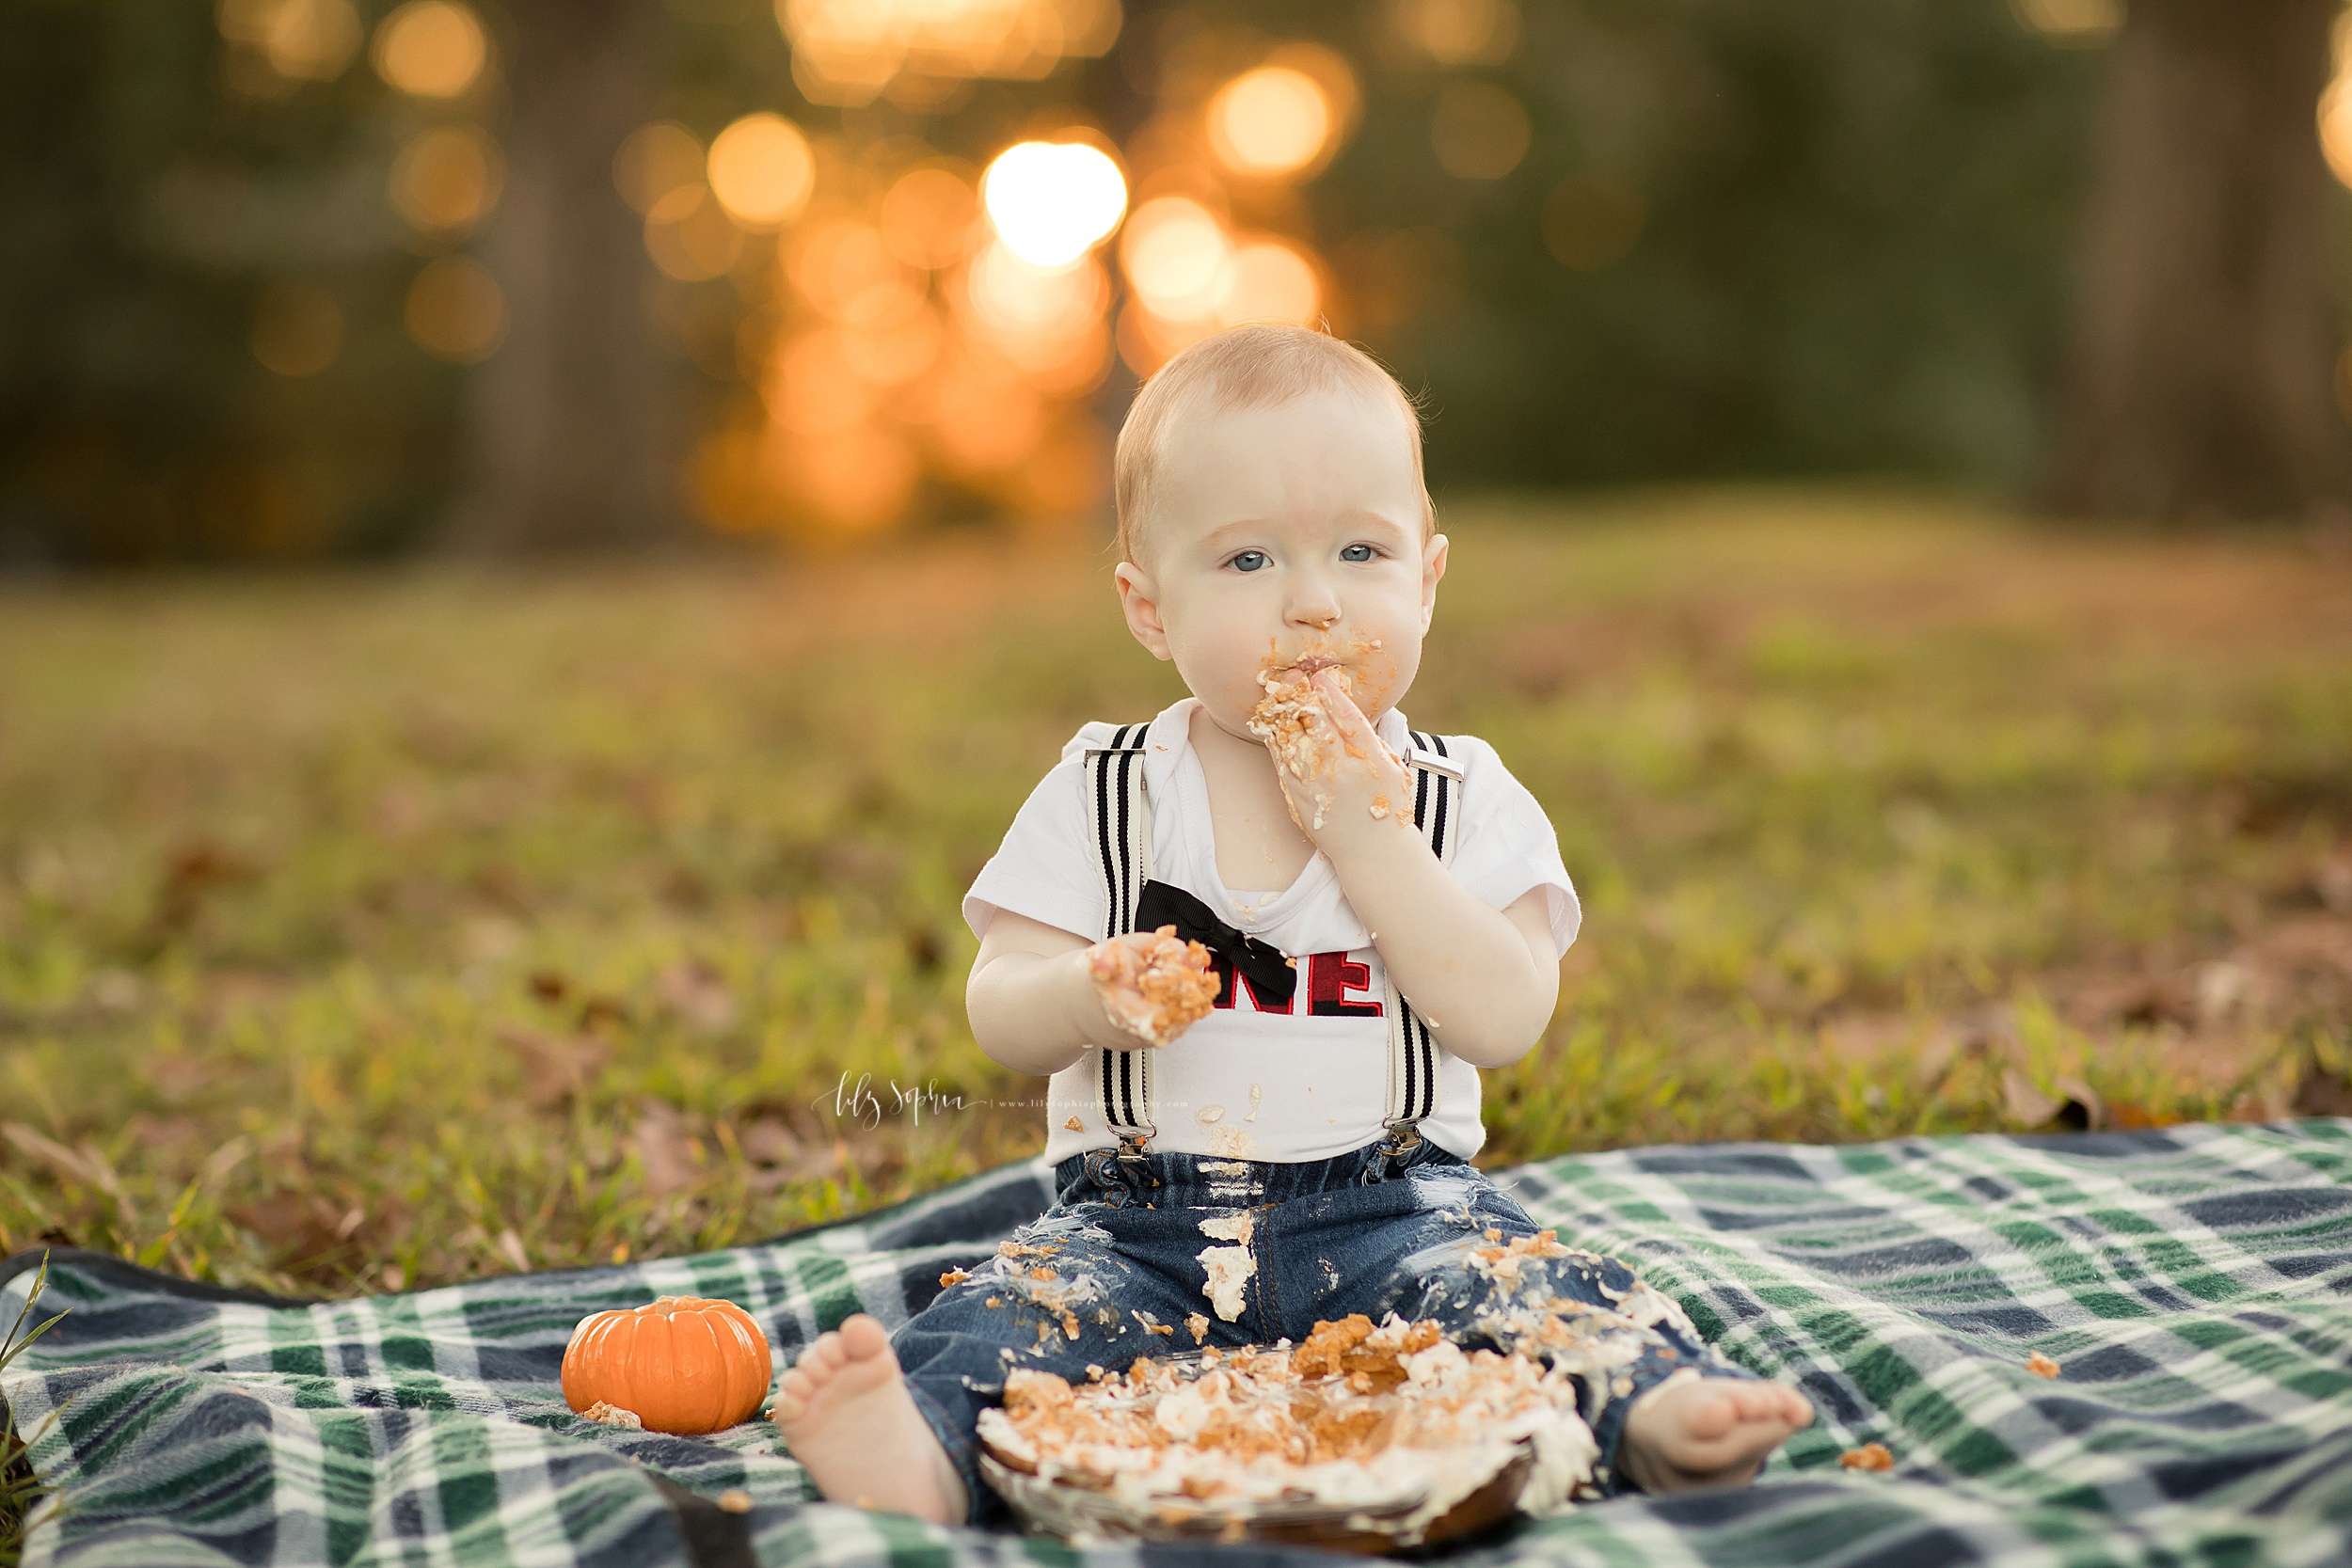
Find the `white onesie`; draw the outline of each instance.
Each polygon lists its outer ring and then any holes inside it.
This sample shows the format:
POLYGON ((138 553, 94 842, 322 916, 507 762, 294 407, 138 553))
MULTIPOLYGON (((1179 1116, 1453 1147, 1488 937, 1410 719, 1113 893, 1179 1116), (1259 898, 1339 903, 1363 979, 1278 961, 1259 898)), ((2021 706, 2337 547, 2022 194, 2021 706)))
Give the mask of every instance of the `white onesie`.
MULTIPOLYGON (((1216 1008, 1153 1056, 1154 1150, 1284 1163, 1322 1159, 1358 1149, 1382 1137, 1389 1041, 1382 961, 1324 855, 1315 853, 1291 887, 1244 905, 1218 877, 1206 779, 1188 738, 1197 700, 1185 697, 1152 721, 1144 749, 1145 790, 1152 802, 1152 876, 1200 898, 1218 919, 1295 958, 1298 978, 1288 1006, 1263 1003, 1238 974, 1216 1008)), ((962 902, 967 924, 982 936, 997 910, 1008 910, 1093 942, 1107 917, 1090 834, 1083 760, 1088 745, 1104 745, 1114 726, 1090 723, 1064 747, 1061 762, 1037 786, 962 902)), ((1459 830, 1449 869, 1472 893, 1498 910, 1542 887, 1557 952, 1564 955, 1579 929, 1580 909, 1546 814, 1485 741, 1446 737, 1463 770, 1459 830)), ((1048 1088, 1049 1161, 1117 1145, 1105 1122, 1089 1053, 1054 1076, 1048 1088)), ((1444 1148, 1467 1159, 1484 1143, 1477 1069, 1441 1052, 1436 1107, 1419 1130, 1444 1148)), ((1391 709, 1377 727, 1391 750, 1406 751, 1407 722, 1391 709)))

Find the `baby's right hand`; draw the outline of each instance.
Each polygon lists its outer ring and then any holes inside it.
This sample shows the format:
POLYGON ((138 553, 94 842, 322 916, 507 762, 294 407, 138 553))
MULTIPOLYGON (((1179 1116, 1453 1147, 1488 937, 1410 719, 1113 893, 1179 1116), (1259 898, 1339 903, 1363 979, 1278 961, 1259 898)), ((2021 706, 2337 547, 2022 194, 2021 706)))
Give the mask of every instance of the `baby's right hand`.
POLYGON ((1222 978, 1210 968, 1208 951, 1200 942, 1177 940, 1172 925, 1154 931, 1128 933, 1091 945, 1084 957, 1107 1017, 1115 1027, 1149 1046, 1165 1046, 1213 1008, 1222 978))

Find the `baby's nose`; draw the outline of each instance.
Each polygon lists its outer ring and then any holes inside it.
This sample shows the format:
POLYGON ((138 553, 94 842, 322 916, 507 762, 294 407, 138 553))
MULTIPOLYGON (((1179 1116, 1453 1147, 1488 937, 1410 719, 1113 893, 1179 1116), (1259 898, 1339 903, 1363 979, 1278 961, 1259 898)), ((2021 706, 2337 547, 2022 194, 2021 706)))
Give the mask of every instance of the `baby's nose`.
POLYGON ((1311 591, 1295 595, 1289 607, 1287 618, 1295 625, 1309 626, 1320 631, 1327 631, 1341 619, 1341 610, 1332 594, 1326 591, 1311 591))

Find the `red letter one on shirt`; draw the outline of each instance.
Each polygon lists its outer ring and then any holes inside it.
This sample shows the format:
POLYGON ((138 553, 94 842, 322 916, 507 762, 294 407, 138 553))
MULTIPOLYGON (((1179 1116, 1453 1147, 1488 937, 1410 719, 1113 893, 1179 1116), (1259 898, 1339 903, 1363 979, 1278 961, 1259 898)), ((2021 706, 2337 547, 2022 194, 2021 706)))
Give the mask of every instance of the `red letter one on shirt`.
POLYGON ((1317 1016, 1382 1017, 1385 1006, 1379 1001, 1352 1002, 1345 997, 1345 991, 1370 990, 1369 965, 1349 961, 1344 953, 1321 953, 1308 960, 1308 986, 1311 1014, 1317 1016))
POLYGON ((1238 974, 1234 965, 1222 954, 1212 951, 1212 966, 1222 981, 1213 1006, 1217 1008, 1232 1008, 1236 1006, 1237 987, 1248 987, 1253 1011, 1289 1015, 1293 1010, 1293 1002, 1290 998, 1275 1004, 1261 996, 1246 975, 1238 974))

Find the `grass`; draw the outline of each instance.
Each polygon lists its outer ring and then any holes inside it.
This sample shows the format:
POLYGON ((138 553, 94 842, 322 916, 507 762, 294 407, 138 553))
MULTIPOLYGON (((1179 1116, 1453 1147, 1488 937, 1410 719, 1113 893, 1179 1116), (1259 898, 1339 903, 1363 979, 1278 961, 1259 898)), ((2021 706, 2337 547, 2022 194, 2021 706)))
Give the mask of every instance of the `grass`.
MULTIPOLYGON (((501 574, 443 566, 349 574, 0 586, 0 1251, 78 1243, 221 1283, 332 1296, 743 1243, 930 1187, 1039 1147, 1030 1086, 983 1059, 963 1022, 961 894, 1027 790, 1081 720, 1147 716, 1179 691, 1119 626, 1103 561, 1079 549, 965 538, 866 560, 501 574)), ((1588 911, 1550 1033, 1519 1066, 1488 1076, 1488 1161, 1679 1138, 1843 1138, 2341 1110, 2352 1009, 2352 577, 2295 539, 2058 537, 1920 497, 1760 492, 1465 504, 1427 665, 1407 706, 1417 723, 1488 736, 1550 811, 1588 911)))
MULTIPOLYGON (((13 1412, 0 1401, 0 1560, 13 1564, 20 1560, 24 1518, 51 1489, 38 1481, 26 1454, 26 1443, 15 1428, 13 1412)), ((65 1314, 56 1313, 25 1333, 24 1329, 46 1289, 48 1270, 44 1256, 14 1322, 0 1335, 0 1372, 65 1314)))

